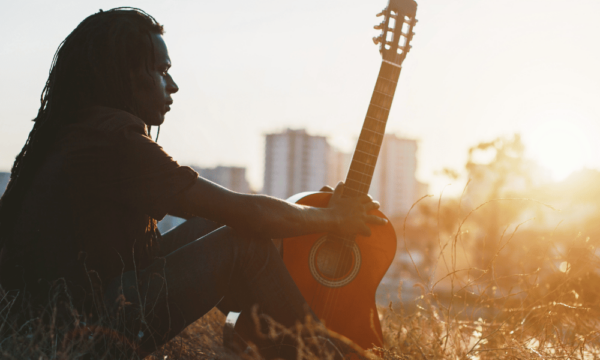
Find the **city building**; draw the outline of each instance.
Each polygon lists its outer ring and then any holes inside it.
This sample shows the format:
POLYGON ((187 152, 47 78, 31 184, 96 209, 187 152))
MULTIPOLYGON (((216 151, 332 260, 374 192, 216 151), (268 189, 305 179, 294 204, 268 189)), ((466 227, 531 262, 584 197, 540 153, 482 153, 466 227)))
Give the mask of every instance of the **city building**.
POLYGON ((426 184, 419 182, 416 178, 417 157, 416 156, 418 145, 416 140, 397 137, 396 135, 390 134, 385 134, 383 140, 369 193, 377 200, 381 203, 381 210, 388 216, 393 216, 406 214, 413 204, 421 197, 427 193, 428 187, 426 184))
POLYGON ((325 136, 314 136, 307 134, 305 130, 295 130, 287 129, 282 133, 266 134, 264 184, 263 193, 276 197, 284 199, 302 191, 316 191, 328 183, 328 165, 330 154, 330 147, 325 136))
POLYGON ((0 172, 0 197, 3 194, 8 184, 8 182, 10 178, 10 173, 8 172, 0 172))
POLYGON ((341 181, 345 181, 347 176, 351 161, 352 157, 352 153, 346 153, 338 150, 330 146, 330 151, 328 156, 327 173, 327 185, 334 187, 341 181))
POLYGON ((194 170, 198 172, 201 177, 216 183, 230 190, 242 193, 250 193, 251 191, 249 184, 246 178, 246 168, 244 167, 218 166, 214 168, 203 168, 196 166, 191 166, 194 170))

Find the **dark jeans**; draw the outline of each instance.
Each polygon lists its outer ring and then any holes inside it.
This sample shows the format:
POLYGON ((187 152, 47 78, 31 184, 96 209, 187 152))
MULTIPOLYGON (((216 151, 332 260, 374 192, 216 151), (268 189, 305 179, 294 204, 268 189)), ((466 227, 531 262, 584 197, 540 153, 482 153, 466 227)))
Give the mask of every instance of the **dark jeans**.
MULTIPOLYGON (((250 238, 228 227, 217 227, 213 222, 199 218, 194 218, 163 234, 161 245, 162 256, 148 267, 138 272, 127 272, 108 286, 105 297, 105 304, 116 313, 115 317, 120 318, 130 336, 136 339, 142 353, 149 353, 172 338, 216 306, 226 314, 230 310, 242 311, 249 314, 253 305, 258 305, 258 313, 267 315, 284 326, 291 327, 298 322, 305 322, 307 315, 316 318, 293 281, 275 247, 270 239, 250 238)), ((282 339, 271 345, 278 357, 294 358, 296 354, 292 340, 282 339)))

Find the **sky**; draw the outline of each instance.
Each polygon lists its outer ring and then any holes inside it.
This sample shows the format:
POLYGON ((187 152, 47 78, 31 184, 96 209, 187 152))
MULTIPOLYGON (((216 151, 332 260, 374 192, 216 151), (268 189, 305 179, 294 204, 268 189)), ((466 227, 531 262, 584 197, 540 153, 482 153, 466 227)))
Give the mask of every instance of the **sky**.
MULTIPOLYGON (((0 171, 8 171, 25 141, 39 106, 39 99, 57 45, 87 16, 102 9, 128 5, 144 9, 166 27, 165 38, 173 65, 170 72, 180 88, 160 133, 159 144, 180 163, 204 166, 231 165, 248 167, 248 177, 254 189, 261 189, 264 164, 264 134, 289 128, 305 128, 311 134, 328 136, 335 147, 352 152, 365 115, 382 59, 371 38, 378 35, 376 14, 386 6, 387 0, 314 0, 292 1, 270 0, 192 1, 182 0, 114 1, 26 0, 3 2, 0 18, 0 67, 4 69, 0 86, 0 171)), ((547 167, 556 181, 583 167, 600 169, 600 21, 600 0, 420 0, 412 49, 406 58, 387 127, 388 132, 419 140, 417 178, 430 184, 430 193, 437 194, 450 182, 449 192, 460 193, 465 177, 453 182, 439 174, 443 168, 451 168, 463 173, 468 149, 480 142, 520 132, 527 148, 527 156, 547 167)))

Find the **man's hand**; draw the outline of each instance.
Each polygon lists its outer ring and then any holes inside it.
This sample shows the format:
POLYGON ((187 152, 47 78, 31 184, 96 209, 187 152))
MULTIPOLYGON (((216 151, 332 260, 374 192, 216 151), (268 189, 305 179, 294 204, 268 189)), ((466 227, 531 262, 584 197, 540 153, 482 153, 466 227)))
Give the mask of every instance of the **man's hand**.
MULTIPOLYGON (((331 211, 333 228, 332 232, 344 235, 351 235, 357 233, 364 236, 371 236, 371 231, 367 224, 386 225, 388 220, 374 215, 368 215, 368 212, 379 208, 380 204, 372 199, 370 195, 364 195, 354 198, 342 197, 344 183, 340 182, 336 187, 330 200, 328 207, 331 211)), ((332 189, 326 186, 320 191, 327 191, 326 188, 332 189)))
POLYGON ((322 187, 319 191, 324 192, 332 192, 333 194, 334 190, 331 186, 328 185, 326 185, 322 187))

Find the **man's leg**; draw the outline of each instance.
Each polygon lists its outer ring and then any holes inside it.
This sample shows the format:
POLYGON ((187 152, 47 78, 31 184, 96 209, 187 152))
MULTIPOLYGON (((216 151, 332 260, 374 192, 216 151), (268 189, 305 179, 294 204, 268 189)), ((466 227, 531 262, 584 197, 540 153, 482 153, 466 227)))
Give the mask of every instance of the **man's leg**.
POLYGON ((171 229, 162 234, 162 238, 160 241, 160 255, 165 256, 185 245, 204 236, 217 229, 221 226, 214 222, 203 218, 194 217, 171 229))
POLYGON ((286 327, 292 327, 298 322, 304 322, 306 315, 314 316, 293 281, 270 239, 252 239, 242 235, 227 227, 222 227, 201 238, 181 247, 156 261, 137 275, 133 272, 126 273, 108 287, 105 299, 110 306, 123 293, 124 317, 128 326, 139 338, 142 351, 151 352, 176 335, 219 303, 225 296, 234 298, 243 311, 249 312, 254 304, 258 305, 260 314, 265 314, 286 327))

